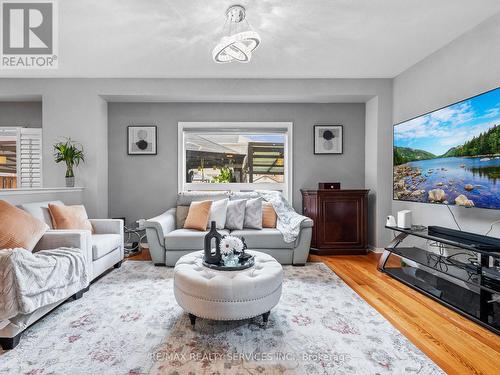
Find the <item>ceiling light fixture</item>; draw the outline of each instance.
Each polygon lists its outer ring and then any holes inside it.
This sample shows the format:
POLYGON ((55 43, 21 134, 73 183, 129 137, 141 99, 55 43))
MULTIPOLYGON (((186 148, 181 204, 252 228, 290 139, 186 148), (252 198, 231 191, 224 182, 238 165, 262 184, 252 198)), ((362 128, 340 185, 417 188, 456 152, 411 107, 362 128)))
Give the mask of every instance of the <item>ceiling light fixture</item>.
POLYGON ((223 28, 223 35, 220 41, 212 51, 212 55, 215 62, 220 63, 229 63, 234 61, 243 62, 249 62, 253 52, 259 45, 261 40, 259 34, 253 30, 248 22, 245 18, 245 8, 240 5, 231 5, 226 12, 226 21, 223 28))

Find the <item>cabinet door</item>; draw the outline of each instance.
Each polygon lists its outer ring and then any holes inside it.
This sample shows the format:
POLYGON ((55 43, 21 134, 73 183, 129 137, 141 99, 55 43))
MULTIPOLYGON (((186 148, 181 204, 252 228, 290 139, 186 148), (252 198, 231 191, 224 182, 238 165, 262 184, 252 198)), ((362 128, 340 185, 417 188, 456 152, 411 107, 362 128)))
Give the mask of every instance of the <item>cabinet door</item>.
POLYGON ((322 227, 318 230, 320 245, 322 247, 336 249, 366 249, 365 228, 365 201, 363 196, 357 195, 325 195, 320 198, 320 216, 319 225, 322 227))

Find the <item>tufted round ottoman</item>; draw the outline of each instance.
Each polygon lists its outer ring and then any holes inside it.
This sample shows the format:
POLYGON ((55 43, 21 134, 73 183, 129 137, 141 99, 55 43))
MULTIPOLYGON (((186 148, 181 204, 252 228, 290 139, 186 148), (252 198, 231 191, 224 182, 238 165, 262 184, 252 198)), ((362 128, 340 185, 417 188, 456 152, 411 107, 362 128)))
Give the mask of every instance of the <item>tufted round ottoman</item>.
POLYGON ((196 317, 218 320, 239 320, 263 315, 264 324, 267 322, 271 309, 277 305, 281 296, 283 272, 282 266, 270 255, 254 251, 247 252, 255 256, 255 266, 239 271, 222 271, 210 269, 202 265, 203 252, 199 251, 181 257, 175 265, 174 274, 174 294, 178 303, 188 314, 194 326, 196 317))

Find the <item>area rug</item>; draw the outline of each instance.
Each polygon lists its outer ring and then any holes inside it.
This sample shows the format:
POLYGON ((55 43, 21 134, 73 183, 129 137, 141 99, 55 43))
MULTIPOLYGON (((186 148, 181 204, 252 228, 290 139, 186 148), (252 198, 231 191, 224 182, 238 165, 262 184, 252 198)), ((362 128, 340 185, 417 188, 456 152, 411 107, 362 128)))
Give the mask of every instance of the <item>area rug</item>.
POLYGON ((173 268, 155 267, 150 263, 129 261, 98 280, 80 300, 65 303, 25 332, 18 347, 0 355, 0 374, 167 374, 171 375, 234 374, 443 374, 440 369, 375 310, 363 300, 323 263, 312 263, 302 267, 285 266, 283 294, 279 304, 272 312, 267 326, 262 325, 262 317, 236 322, 218 322, 198 319, 195 328, 191 328, 188 317, 176 303, 173 293, 173 268))

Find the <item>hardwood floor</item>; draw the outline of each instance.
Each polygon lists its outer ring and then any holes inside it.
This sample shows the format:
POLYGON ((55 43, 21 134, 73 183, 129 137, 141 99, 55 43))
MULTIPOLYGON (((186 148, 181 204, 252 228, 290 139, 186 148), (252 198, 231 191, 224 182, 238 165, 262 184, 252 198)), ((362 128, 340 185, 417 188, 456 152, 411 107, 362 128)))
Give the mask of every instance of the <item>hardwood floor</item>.
POLYGON ((151 259, 151 257, 149 253, 149 249, 145 248, 143 248, 141 252, 132 256, 125 258, 125 260, 129 260, 146 261, 150 261, 151 259))
MULTIPOLYGON (((449 374, 483 374, 487 375, 500 374, 500 338, 496 335, 427 297, 402 284, 377 270, 377 264, 380 254, 370 253, 366 255, 342 256, 317 256, 311 255, 309 261, 325 263, 331 269, 365 300, 388 320, 413 343, 445 371, 449 374)), ((140 254, 127 260, 150 260, 149 251, 144 249, 140 254)))
POLYGON ((353 289, 388 320, 413 343, 445 371, 450 374, 500 374, 500 340, 498 336, 416 291, 406 286, 377 270, 377 262, 380 254, 370 253, 364 256, 311 256, 309 261, 320 261, 326 264, 353 289))

